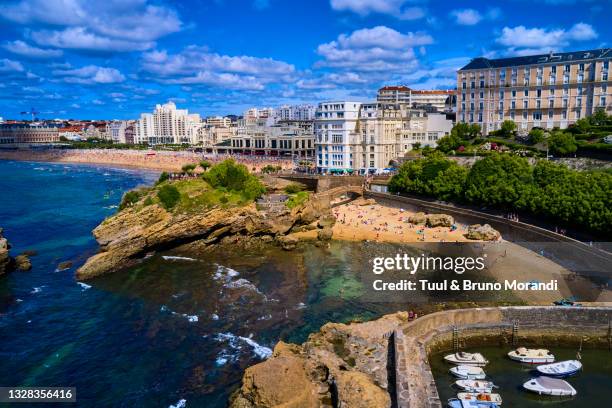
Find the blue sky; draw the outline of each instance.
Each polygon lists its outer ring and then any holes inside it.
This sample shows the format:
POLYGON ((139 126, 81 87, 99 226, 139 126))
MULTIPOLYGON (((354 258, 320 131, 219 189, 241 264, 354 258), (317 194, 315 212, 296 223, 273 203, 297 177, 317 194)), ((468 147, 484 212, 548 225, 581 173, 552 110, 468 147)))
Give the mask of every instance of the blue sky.
POLYGON ((165 1, 132 0, 3 0, 0 9, 0 117, 21 118, 20 112, 34 108, 45 118, 136 119, 140 112, 149 111, 157 104, 173 99, 178 106, 205 115, 239 113, 249 106, 275 106, 288 103, 312 103, 332 99, 368 100, 373 98, 378 87, 385 84, 404 84, 419 89, 455 88, 455 71, 476 56, 498 57, 612 46, 612 0, 538 0, 475 1, 395 0, 218 0, 165 1))

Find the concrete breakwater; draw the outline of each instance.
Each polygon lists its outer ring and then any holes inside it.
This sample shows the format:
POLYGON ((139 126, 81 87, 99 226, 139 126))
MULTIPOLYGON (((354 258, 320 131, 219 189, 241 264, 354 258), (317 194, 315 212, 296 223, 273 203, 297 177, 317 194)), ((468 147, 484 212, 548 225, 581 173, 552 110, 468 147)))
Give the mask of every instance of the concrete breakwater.
POLYGON ((531 344, 543 346, 547 344, 581 344, 585 347, 610 347, 612 339, 612 307, 547 307, 527 306, 521 307, 479 308, 454 310, 434 313, 420 318, 395 329, 393 337, 395 361, 396 399, 398 408, 438 408, 443 406, 440 400, 429 364, 428 355, 433 352, 451 348, 456 340, 460 345, 471 346, 485 344, 531 344))

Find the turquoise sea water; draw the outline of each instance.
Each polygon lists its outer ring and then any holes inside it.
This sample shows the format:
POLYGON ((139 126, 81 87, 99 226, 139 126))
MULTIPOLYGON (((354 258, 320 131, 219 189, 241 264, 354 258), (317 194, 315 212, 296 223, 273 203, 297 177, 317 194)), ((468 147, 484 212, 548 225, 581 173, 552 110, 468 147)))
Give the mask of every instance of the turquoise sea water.
POLYGON ((359 244, 332 244, 330 248, 311 247, 289 253, 274 248, 258 251, 201 255, 178 253, 157 254, 131 270, 105 276, 81 285, 74 280, 74 270, 98 249, 90 231, 104 218, 114 213, 124 190, 156 180, 157 174, 91 166, 0 161, 0 224, 13 247, 12 256, 29 249, 38 252, 32 257, 33 269, 29 272, 14 272, 0 278, 0 386, 75 386, 79 406, 168 407, 184 399, 189 407, 225 407, 230 392, 238 386, 244 369, 266 357, 279 339, 300 342, 327 321, 346 321, 353 318, 373 318, 406 306, 391 303, 373 304, 360 301, 355 275, 368 255, 359 244), (64 271, 55 271, 61 261, 74 261, 74 267, 64 271))

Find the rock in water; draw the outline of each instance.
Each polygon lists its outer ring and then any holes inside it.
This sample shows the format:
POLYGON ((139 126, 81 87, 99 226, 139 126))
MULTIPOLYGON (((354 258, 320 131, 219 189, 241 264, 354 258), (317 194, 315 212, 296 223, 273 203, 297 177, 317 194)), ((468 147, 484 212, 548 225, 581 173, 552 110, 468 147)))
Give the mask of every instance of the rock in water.
POLYGON ((7 239, 2 236, 3 230, 4 229, 0 228, 0 275, 4 274, 4 273, 8 272, 12 262, 12 260, 9 255, 10 244, 9 244, 7 239))
POLYGON ((63 271, 69 269, 73 266, 73 263, 70 261, 63 261, 65 262, 60 262, 57 267, 57 271, 63 271))
POLYGON ((454 224, 454 220, 452 216, 445 214, 428 214, 426 224, 429 227, 450 227, 454 224))
POLYGON ((496 241, 500 239, 501 235, 498 231, 493 228, 488 224, 481 225, 479 224, 475 224, 468 227, 468 232, 465 234, 466 238, 473 240, 488 241, 496 241))
POLYGON ((424 212, 419 212, 415 214, 408 217, 408 222, 415 225, 425 225, 427 221, 427 216, 424 212))
POLYGON ((317 236, 318 240, 323 241, 327 241, 332 239, 333 234, 333 230, 330 228, 324 228, 317 231, 317 236))
POLYGON ((16 269, 23 271, 27 271, 31 270, 32 266, 32 264, 28 256, 24 254, 23 254, 16 256, 14 260, 16 269))
POLYGON ((336 222, 336 217, 332 214, 324 214, 318 221, 317 226, 320 228, 330 228, 334 226, 336 222))
POLYGON ((299 241, 295 236, 288 235, 286 236, 280 236, 276 239, 284 250, 291 250, 295 249, 299 241))

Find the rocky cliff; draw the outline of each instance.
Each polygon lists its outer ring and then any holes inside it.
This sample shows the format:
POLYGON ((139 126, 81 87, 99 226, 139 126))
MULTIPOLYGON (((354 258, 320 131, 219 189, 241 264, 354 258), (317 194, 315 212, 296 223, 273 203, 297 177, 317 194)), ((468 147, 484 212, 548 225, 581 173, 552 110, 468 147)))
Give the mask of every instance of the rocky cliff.
POLYGON ((77 270, 77 278, 83 280, 122 269, 136 262, 150 252, 168 249, 185 244, 196 242, 206 245, 217 244, 229 236, 255 238, 277 242, 285 249, 293 249, 298 240, 287 234, 307 228, 317 228, 317 222, 323 216, 327 217, 331 214, 329 206, 319 201, 315 196, 302 205, 293 209, 273 212, 259 211, 254 204, 240 207, 212 208, 193 213, 175 213, 167 211, 158 204, 138 205, 126 208, 104 221, 92 231, 100 247, 100 252, 88 259, 84 265, 77 270))
POLYGON ((4 229, 0 228, 0 276, 7 272, 11 269, 12 259, 9 255, 10 244, 9 244, 7 239, 3 237, 3 230, 4 229))
POLYGON ((276 346, 272 357, 266 361, 248 368, 244 375, 241 388, 231 397, 230 408, 281 407, 291 407, 295 408, 318 407, 384 408, 392 406, 391 397, 394 384, 393 363, 388 363, 389 335, 394 329, 407 320, 407 314, 402 312, 386 316, 376 321, 349 325, 332 323, 325 324, 318 333, 310 335, 307 341, 301 345, 292 345, 280 342, 276 346))

